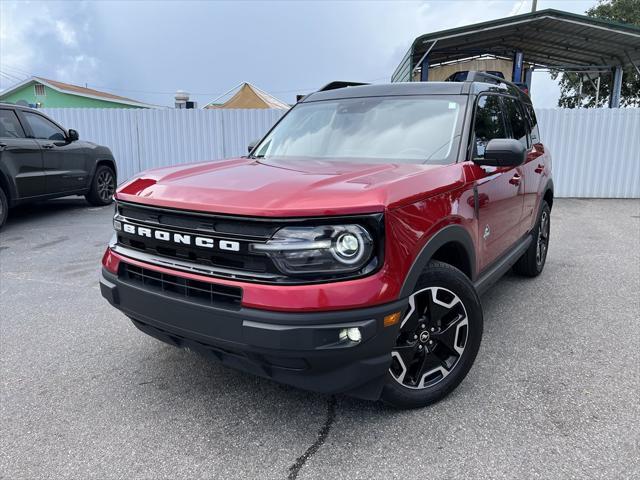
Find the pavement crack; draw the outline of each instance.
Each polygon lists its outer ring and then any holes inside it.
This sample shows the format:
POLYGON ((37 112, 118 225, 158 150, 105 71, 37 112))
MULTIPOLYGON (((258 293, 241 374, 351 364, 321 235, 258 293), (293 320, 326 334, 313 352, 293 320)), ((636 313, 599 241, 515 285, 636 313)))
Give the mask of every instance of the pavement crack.
POLYGON ((299 473, 304 465, 320 448, 325 442, 335 419, 336 413, 336 400, 334 396, 331 396, 327 405, 327 413, 325 421, 318 433, 315 442, 300 456, 296 460, 289 468, 288 480, 293 480, 297 479, 299 473))

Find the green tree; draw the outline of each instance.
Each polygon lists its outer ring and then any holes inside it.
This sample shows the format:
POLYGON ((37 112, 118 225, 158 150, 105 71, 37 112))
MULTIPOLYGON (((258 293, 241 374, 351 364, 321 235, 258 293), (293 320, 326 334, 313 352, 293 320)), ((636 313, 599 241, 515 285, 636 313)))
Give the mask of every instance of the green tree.
MULTIPOLYGON (((560 78, 559 82, 561 93, 558 103, 559 107, 571 108, 582 107, 599 107, 608 105, 613 77, 612 72, 601 73, 598 100, 596 104, 596 93, 597 81, 593 73, 589 79, 583 73, 568 73, 552 72, 552 78, 560 78)), ((587 16, 617 22, 640 26, 640 0, 599 0, 595 6, 586 11, 587 16)), ((621 92, 621 106, 640 106, 640 76, 632 65, 623 71, 623 80, 621 92)))

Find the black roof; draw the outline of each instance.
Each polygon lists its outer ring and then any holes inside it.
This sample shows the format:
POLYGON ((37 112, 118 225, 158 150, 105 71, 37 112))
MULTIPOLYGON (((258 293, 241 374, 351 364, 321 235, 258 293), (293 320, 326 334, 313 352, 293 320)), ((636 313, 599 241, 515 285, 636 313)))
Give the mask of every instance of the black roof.
POLYGON ((551 9, 533 12, 422 35, 415 39, 407 55, 394 74, 395 79, 409 79, 400 74, 417 66, 425 53, 429 50, 429 64, 434 65, 480 55, 490 55, 512 59, 516 50, 523 51, 525 62, 544 67, 563 67, 567 66, 586 67, 591 66, 610 67, 620 65, 640 64, 640 27, 551 9))
POLYGON ((497 77, 495 83, 491 82, 492 77, 485 75, 487 82, 483 79, 463 82, 401 82, 385 84, 377 84, 357 86, 352 86, 316 92, 308 95, 299 103, 306 103, 318 101, 352 98, 389 96, 448 95, 461 95, 476 94, 487 91, 506 93, 520 97, 524 101, 530 103, 529 97, 517 87, 508 82, 501 81, 497 77))
POLYGON ((310 102, 323 100, 362 97, 386 96, 429 95, 458 95, 463 93, 463 83, 457 82, 407 82, 403 83, 377 84, 358 86, 353 86, 323 91, 319 91, 306 96, 301 102, 310 102))

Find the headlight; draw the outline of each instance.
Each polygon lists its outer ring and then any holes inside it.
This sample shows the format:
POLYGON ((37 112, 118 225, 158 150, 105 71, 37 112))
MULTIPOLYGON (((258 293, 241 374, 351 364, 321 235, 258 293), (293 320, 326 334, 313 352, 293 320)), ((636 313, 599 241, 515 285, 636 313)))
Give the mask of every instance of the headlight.
POLYGON ((370 234, 363 226, 355 225, 326 225, 310 227, 285 227, 281 229, 267 242, 263 244, 252 244, 251 250, 268 254, 280 270, 286 274, 325 273, 347 273, 359 271, 369 263, 372 257, 373 249, 373 242, 370 234))

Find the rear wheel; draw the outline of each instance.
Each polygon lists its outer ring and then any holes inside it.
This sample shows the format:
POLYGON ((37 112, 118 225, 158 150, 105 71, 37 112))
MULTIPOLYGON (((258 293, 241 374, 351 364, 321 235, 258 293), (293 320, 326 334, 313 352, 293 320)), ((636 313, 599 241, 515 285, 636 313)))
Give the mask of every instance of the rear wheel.
POLYGON ((417 408, 426 406, 441 399, 458 386, 470 369, 476 357, 482 336, 483 320, 481 305, 473 285, 461 271, 445 263, 432 261, 420 277, 414 292, 409 298, 409 308, 402 321, 392 356, 392 361, 382 395, 383 401, 399 408, 417 408))
POLYGON ((89 193, 85 197, 91 205, 102 206, 107 205, 111 203, 116 187, 116 178, 114 170, 111 167, 104 165, 98 167, 94 175, 89 193))
POLYGON ((8 214, 8 201, 5 193, 3 189, 1 187, 0 190, 0 228, 2 228, 7 218, 8 214))
POLYGON ((548 250, 550 234, 550 208, 546 201, 543 201, 540 212, 540 215, 536 227, 532 233, 533 241, 527 250, 514 266, 514 271, 521 275, 534 277, 540 274, 544 267, 548 250))

